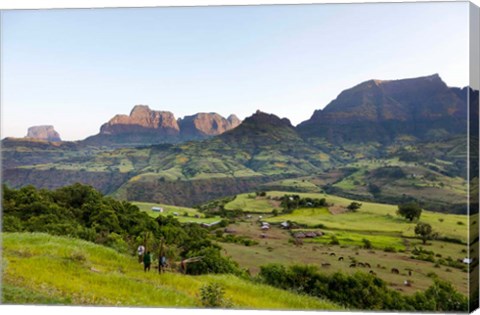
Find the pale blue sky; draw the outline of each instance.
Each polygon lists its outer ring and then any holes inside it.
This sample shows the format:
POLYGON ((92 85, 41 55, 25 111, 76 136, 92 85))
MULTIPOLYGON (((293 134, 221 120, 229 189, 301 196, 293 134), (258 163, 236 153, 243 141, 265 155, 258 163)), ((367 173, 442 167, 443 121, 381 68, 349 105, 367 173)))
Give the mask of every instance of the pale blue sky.
POLYGON ((449 86, 464 86, 468 84, 468 2, 448 3, 354 4, 220 7, 54 10, 2 11, 2 138, 7 136, 24 137, 29 126, 51 123, 65 140, 77 140, 98 133, 100 125, 116 114, 128 114, 135 104, 148 104, 152 109, 172 111, 177 118, 198 112, 217 112, 225 116, 235 112, 242 119, 258 109, 289 118, 295 125, 309 118, 315 109, 323 108, 343 90, 369 79, 399 79, 438 73, 449 86))

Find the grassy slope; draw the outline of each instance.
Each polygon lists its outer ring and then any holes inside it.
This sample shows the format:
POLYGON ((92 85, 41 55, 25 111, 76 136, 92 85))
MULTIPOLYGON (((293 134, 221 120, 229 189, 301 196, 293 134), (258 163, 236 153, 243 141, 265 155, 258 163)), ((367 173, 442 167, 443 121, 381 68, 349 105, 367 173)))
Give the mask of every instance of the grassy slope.
POLYGON ((37 233, 3 233, 3 255, 2 259, 3 271, 3 291, 2 302, 25 304, 34 303, 88 305, 133 306, 200 307, 199 294, 202 285, 213 282, 219 283, 225 287, 226 295, 233 303, 235 308, 276 309, 339 309, 332 303, 310 297, 302 296, 267 286, 257 284, 229 275, 186 276, 174 273, 170 273, 159 275, 155 272, 145 273, 133 257, 122 255, 111 249, 80 240, 37 233))

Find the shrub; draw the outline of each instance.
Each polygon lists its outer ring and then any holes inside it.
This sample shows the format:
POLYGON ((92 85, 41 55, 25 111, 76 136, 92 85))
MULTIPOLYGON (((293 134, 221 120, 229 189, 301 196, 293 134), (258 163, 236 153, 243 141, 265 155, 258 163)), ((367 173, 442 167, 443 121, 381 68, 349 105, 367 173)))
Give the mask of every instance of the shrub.
POLYGON ((369 249, 373 248, 372 247, 371 241, 367 239, 364 238, 362 241, 364 245, 364 248, 369 249))
POLYGON ((334 245, 339 245, 340 243, 338 239, 335 235, 332 235, 331 240, 329 243, 329 244, 334 245))
POLYGON ((208 308, 230 307, 232 306, 230 301, 224 297, 225 293, 224 288, 217 283, 211 283, 201 287, 200 292, 200 297, 202 305, 208 308))

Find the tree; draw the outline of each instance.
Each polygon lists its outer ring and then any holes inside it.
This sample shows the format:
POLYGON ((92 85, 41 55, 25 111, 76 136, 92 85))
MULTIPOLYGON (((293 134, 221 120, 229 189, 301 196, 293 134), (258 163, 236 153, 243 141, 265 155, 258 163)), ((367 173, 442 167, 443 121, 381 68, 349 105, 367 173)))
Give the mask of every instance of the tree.
POLYGON ((404 217, 409 220, 412 221, 415 219, 419 219, 421 215, 422 210, 420 206, 417 203, 413 202, 408 202, 410 203, 405 203, 398 206, 397 214, 404 217))
POLYGON ((415 234, 418 235, 419 235, 423 242, 423 244, 426 244, 426 241, 433 238, 434 234, 432 228, 430 224, 426 223, 419 222, 416 226, 415 229, 415 234))
POLYGON ((353 202, 351 204, 347 206, 347 209, 350 211, 355 212, 359 209, 360 209, 362 205, 361 203, 353 202))

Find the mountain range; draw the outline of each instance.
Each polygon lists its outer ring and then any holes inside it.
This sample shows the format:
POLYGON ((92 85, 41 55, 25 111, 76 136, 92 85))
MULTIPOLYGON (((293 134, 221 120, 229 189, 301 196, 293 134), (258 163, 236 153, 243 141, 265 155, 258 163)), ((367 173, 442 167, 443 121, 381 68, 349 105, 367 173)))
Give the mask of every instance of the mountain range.
POLYGON ((126 146, 145 145, 163 143, 175 143, 192 140, 199 140, 220 134, 239 125, 242 122, 234 115, 225 118, 216 113, 200 113, 182 118, 176 119, 173 113, 166 111, 161 111, 151 110, 147 105, 137 105, 131 110, 130 115, 117 115, 101 126, 99 134, 89 137, 82 142, 87 145, 126 146))
MULTIPOLYGON (((171 112, 155 111, 144 105, 136 105, 129 115, 117 115, 101 126, 99 134, 78 142, 50 142, 8 138, 2 140, 3 180, 9 185, 16 187, 32 184, 38 187, 54 188, 77 182, 86 183, 121 199, 158 202, 190 206, 216 198, 250 191, 264 185, 291 178, 309 178, 319 185, 334 184, 344 177, 347 183, 330 189, 356 188, 363 196, 372 197, 368 187, 373 182, 392 184, 392 180, 381 177, 391 171, 369 172, 387 165, 391 159, 431 164, 419 165, 403 169, 399 174, 420 173, 436 179, 444 185, 454 177, 456 186, 465 175, 467 112, 467 93, 471 93, 470 99, 478 99, 478 92, 463 88, 449 88, 437 75, 418 78, 390 81, 371 80, 344 91, 322 110, 315 111, 310 119, 296 126, 291 125, 290 119, 259 111, 241 121, 233 115, 226 118, 214 113, 200 113, 177 120, 171 112), (358 167, 357 161, 366 162, 368 172, 355 173, 351 179, 346 178, 358 167), (380 159, 386 162, 370 163, 380 159)), ((411 189, 411 182, 401 176, 397 185, 385 191, 385 198, 394 198, 401 187, 408 194, 422 195, 420 188, 411 189)), ((449 196, 451 205, 462 199, 455 194, 449 196)), ((478 116, 478 106, 471 109, 470 116, 478 116)))

